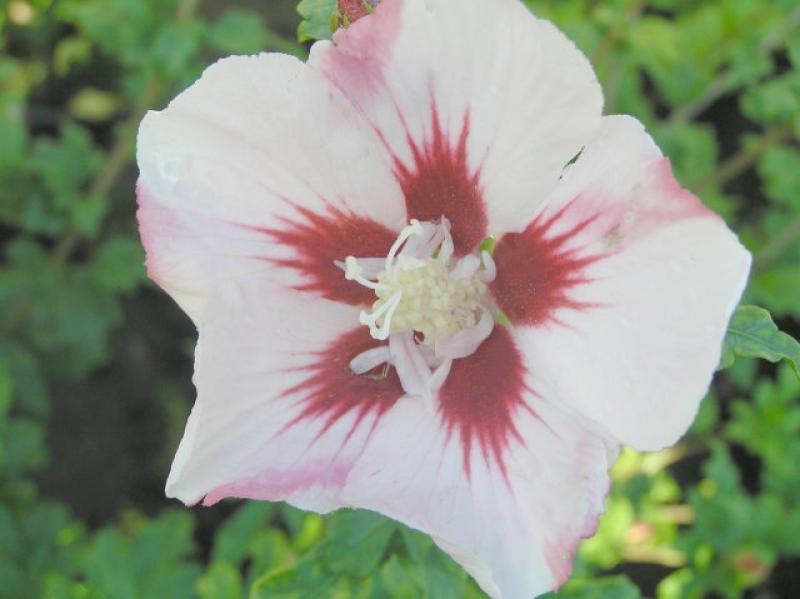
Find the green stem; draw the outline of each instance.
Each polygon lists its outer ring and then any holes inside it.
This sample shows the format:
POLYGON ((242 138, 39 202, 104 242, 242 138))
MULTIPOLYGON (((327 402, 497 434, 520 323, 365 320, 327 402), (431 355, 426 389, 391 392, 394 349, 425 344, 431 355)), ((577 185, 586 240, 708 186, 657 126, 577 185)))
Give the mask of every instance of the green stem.
POLYGON ((785 140, 791 135, 793 130, 791 124, 787 123, 772 128, 757 142, 744 148, 723 162, 711 176, 697 185, 697 189, 701 193, 710 189, 721 187, 751 168, 763 155, 766 151, 785 140))
MULTIPOLYGON (((603 63, 607 56, 623 38, 623 25, 619 23, 612 27, 598 45, 591 57, 591 61, 595 66, 603 63)), ((644 0, 631 0, 626 12, 624 24, 626 25, 634 21, 645 8, 645 4, 644 0)))
POLYGON ((755 256, 755 271, 763 271, 775 262, 787 248, 795 242, 800 236, 800 216, 797 216, 755 256))
MULTIPOLYGON (((731 67, 722 71, 705 89, 703 94, 694 100, 676 109, 666 121, 670 124, 690 122, 725 94, 735 91, 734 79, 735 73, 731 67)), ((769 35, 754 49, 755 53, 769 55, 782 46, 785 42, 786 38, 800 23, 800 8, 793 11, 786 20, 781 28, 769 35)))

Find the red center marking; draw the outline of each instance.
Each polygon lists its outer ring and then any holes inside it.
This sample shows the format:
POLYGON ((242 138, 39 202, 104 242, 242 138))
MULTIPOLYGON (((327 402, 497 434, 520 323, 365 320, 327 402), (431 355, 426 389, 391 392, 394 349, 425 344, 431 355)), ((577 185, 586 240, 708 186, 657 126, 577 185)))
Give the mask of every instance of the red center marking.
POLYGON ((541 325, 549 321, 557 321, 555 314, 557 310, 564 308, 579 310, 589 308, 594 305, 574 300, 569 293, 573 287, 592 281, 583 270, 604 256, 581 256, 579 250, 566 248, 567 242, 591 224, 595 217, 590 217, 580 222, 562 234, 548 236, 549 228, 568 211, 568 205, 549 218, 540 215, 521 233, 505 234, 498 242, 493 255, 497 268, 497 276, 490 286, 493 297, 502 311, 514 324, 529 325, 541 325))
POLYGON ((288 424, 287 428, 302 420, 321 420, 323 424, 319 436, 323 434, 341 419, 355 413, 355 419, 344 443, 348 440, 369 415, 373 417, 372 428, 382 416, 392 408, 404 392, 394 369, 389 369, 385 377, 381 377, 381 367, 365 375, 356 375, 350 370, 349 363, 358 354, 383 344, 371 337, 367 328, 362 326, 339 337, 325 349, 314 354, 317 359, 314 363, 301 369, 309 374, 309 378, 302 383, 287 390, 283 396, 299 395, 302 408, 300 414, 288 424))
POLYGON ((460 133, 456 141, 452 142, 448 133, 443 130, 435 103, 431 102, 431 137, 419 144, 409 134, 407 141, 412 151, 413 165, 406 165, 395 156, 395 170, 405 196, 408 218, 423 221, 436 221, 444 215, 449 219, 456 252, 463 254, 470 252, 486 237, 487 219, 480 182, 480 170, 471 173, 467 159, 467 144, 470 128, 469 114, 464 116, 460 133))
POLYGON ((525 370, 521 355, 507 329, 496 327, 488 339, 470 356, 454 361, 449 375, 440 393, 439 411, 449 434, 456 433, 462 446, 464 470, 469 478, 471 468, 471 456, 473 448, 479 448, 488 467, 493 463, 507 476, 504 455, 512 440, 524 444, 514 421, 524 411, 535 417, 533 410, 524 400, 524 393, 534 395, 524 382, 525 370))
POLYGON ((345 278, 344 273, 334 262, 343 261, 348 254, 360 257, 385 257, 398 234, 375 221, 329 207, 327 214, 318 214, 298 206, 299 220, 285 220, 281 228, 260 230, 276 242, 294 249, 294 257, 270 260, 273 264, 294 269, 306 277, 307 282, 297 286, 298 290, 317 293, 332 300, 353 305, 369 305, 375 301, 375 292, 345 278))

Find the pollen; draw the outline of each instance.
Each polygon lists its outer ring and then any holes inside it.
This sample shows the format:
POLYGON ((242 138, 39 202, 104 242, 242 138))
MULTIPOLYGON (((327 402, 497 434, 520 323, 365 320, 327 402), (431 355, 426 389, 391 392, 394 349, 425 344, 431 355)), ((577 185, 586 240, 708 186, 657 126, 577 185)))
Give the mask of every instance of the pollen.
POLYGON ((368 326, 373 337, 382 340, 393 334, 412 331, 418 334, 421 342, 427 345, 477 325, 484 311, 487 299, 487 285, 494 277, 494 264, 488 252, 456 258, 453 254, 453 243, 449 231, 449 223, 444 219, 438 223, 413 221, 401 231, 385 260, 363 259, 348 256, 342 265, 346 277, 374 290, 376 295, 371 311, 362 311, 359 322, 368 326), (373 265, 372 272, 367 272, 361 263, 373 265), (384 268, 375 268, 376 262, 384 268))
MULTIPOLYGON (((412 330, 422 334, 425 343, 434 343, 439 339, 476 325, 481 313, 480 309, 486 294, 486 285, 476 274, 459 280, 451 276, 448 261, 435 257, 418 264, 405 265, 402 256, 397 267, 379 273, 378 282, 382 287, 376 291, 378 299, 373 306, 373 313, 378 313, 399 294, 400 298, 392 313, 388 333, 394 333, 412 330)), ((379 320, 382 325, 387 317, 385 313, 379 320)))

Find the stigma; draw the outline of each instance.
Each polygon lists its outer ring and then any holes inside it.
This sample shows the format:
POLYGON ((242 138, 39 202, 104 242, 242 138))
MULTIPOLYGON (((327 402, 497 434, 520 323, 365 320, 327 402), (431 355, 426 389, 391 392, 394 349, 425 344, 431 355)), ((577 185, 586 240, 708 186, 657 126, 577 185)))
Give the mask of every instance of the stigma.
POLYGON ((428 397, 443 384, 453 360, 471 355, 489 335, 494 325, 487 286, 497 274, 494 262, 488 251, 456 257, 448 219, 442 217, 438 222, 422 222, 415 220, 402 229, 386 256, 359 258, 347 256, 343 262, 337 262, 345 277, 374 291, 376 299, 369 310, 362 310, 359 319, 361 324, 367 326, 373 339, 389 342, 388 347, 379 347, 356 356, 349 365, 354 373, 363 374, 383 363, 394 365, 407 394, 428 397))

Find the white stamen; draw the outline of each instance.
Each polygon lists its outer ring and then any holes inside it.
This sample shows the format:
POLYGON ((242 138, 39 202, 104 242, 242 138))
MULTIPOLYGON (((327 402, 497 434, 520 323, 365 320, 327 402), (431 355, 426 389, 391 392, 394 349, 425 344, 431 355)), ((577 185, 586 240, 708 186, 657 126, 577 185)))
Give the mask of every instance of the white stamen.
POLYGON ((363 269, 358 260, 353 256, 347 256, 345 260, 345 278, 348 280, 353 280, 366 287, 376 291, 389 289, 386 285, 370 281, 362 276, 363 269))
POLYGON ((462 330, 449 337, 443 338, 435 343, 435 353, 437 357, 447 359, 459 359, 470 355, 475 352, 480 345, 492 332, 494 325, 494 320, 491 314, 487 309, 483 308, 481 317, 478 323, 474 326, 470 328, 462 330))
MULTIPOLYGON (((383 271, 385 259, 376 257, 369 257, 365 258, 357 258, 358 264, 361 268, 361 275, 369 280, 376 280, 379 274, 383 271)), ((347 265, 345 261, 338 260, 334 261, 335 265, 343 271, 347 271, 347 265)))
POLYGON ((391 359, 391 353, 388 346, 385 345, 364 351, 351 360, 350 364, 350 368, 353 373, 358 375, 366 373, 383 363, 388 363, 391 359))
POLYGON ((428 222, 422 222, 423 234, 413 236, 408 239, 399 254, 416 258, 423 259, 428 259, 441 242, 440 239, 437 243, 436 237, 439 233, 439 227, 428 222))
POLYGON ((390 270, 394 259, 404 242, 412 235, 420 235, 424 233, 424 230, 418 220, 412 219, 409 225, 403 228, 391 248, 385 260, 385 269, 390 270))
POLYGON ((496 268, 496 264, 491 254, 484 249, 481 254, 482 261, 485 269, 480 278, 486 283, 492 282, 496 277, 497 272, 496 268))
POLYGON ((388 345, 367 350, 354 357, 349 364, 353 374, 363 375, 384 364, 395 368, 405 393, 420 398, 434 412, 436 394, 446 382, 454 360, 471 355, 492 332, 495 323, 486 302, 487 284, 496 278, 496 264, 488 251, 454 258, 454 244, 448 220, 443 216, 439 222, 421 222, 414 220, 400 231, 385 258, 358 258, 351 256, 335 264, 344 271, 345 277, 375 291, 377 298, 371 311, 363 310, 358 317, 361 323, 368 326, 373 339, 389 341, 388 345))
POLYGON ((451 258, 454 252, 454 243, 450 231, 450 224, 448 220, 443 217, 440 225, 443 237, 439 253, 439 259, 446 262, 451 258))
POLYGON ((465 279, 474 275, 477 271, 481 264, 481 260, 476 256, 471 254, 463 257, 450 272, 451 277, 457 280, 465 279))
POLYGON ((389 340, 389 346, 393 362, 402 386, 407 394, 429 400, 431 395, 429 382, 431 378, 430 370, 413 336, 413 332, 409 332, 393 334, 389 340))
POLYGON ((429 387, 432 392, 437 392, 443 385, 450 371, 453 361, 454 360, 448 359, 442 362, 435 370, 432 374, 429 383, 429 387))
POLYGON ((397 291, 384 303, 378 308, 371 313, 364 311, 360 312, 360 323, 369 326, 371 336, 378 340, 385 340, 389 338, 391 326, 391 319, 402 298, 402 291, 397 291), (383 323, 377 327, 377 321, 383 316, 384 318, 383 323))

